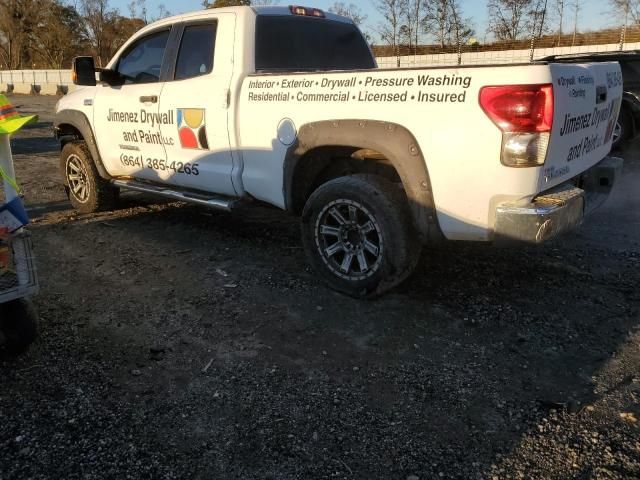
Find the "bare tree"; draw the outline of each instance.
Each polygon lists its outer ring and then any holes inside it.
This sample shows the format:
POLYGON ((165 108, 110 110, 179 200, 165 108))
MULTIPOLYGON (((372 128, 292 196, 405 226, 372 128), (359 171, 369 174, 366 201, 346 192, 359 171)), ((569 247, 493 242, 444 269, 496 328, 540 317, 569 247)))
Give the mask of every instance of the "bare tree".
POLYGON ((498 40, 505 40, 514 41, 520 38, 523 33, 527 30, 528 22, 532 9, 533 0, 489 0, 487 4, 489 20, 488 30, 493 33, 498 40))
POLYGON ((557 45, 560 46, 561 40, 563 33, 563 25, 565 9, 565 0, 555 0, 555 11, 558 18, 557 39, 557 45))
POLYGON ((350 18, 356 25, 361 26, 366 21, 367 17, 361 10, 357 5, 353 4, 348 5, 343 2, 335 2, 332 6, 328 8, 328 11, 336 14, 342 16, 350 18))
POLYGON ((449 0, 426 0, 427 13, 425 17, 425 29, 432 33, 440 47, 443 49, 448 42, 451 32, 451 22, 449 6, 449 0))
POLYGON ((609 0, 612 13, 620 19, 626 21, 630 19, 633 23, 637 24, 640 23, 640 0, 609 0))
POLYGON ((157 19, 160 19, 168 17, 172 15, 172 13, 171 12, 167 10, 166 6, 163 4, 159 4, 157 8, 158 13, 157 15, 157 19))
POLYGON ((371 36, 364 28, 364 23, 368 17, 362 11, 356 4, 346 4, 343 2, 335 2, 332 6, 328 8, 328 11, 338 15, 350 18, 361 30, 367 42, 371 43, 371 36))
POLYGON ((147 13, 146 0, 132 0, 128 5, 129 15, 131 19, 140 19, 146 24, 150 23, 147 17, 147 13))
POLYGON ((421 25, 423 19, 422 11, 424 7, 424 0, 402 0, 402 17, 401 36, 403 40, 405 40, 409 47, 409 49, 414 48, 414 54, 417 54, 417 48, 419 44, 420 25, 421 25))
POLYGON ((141 20, 145 25, 167 17, 171 15, 164 4, 158 4, 157 9, 157 13, 154 15, 150 15, 146 6, 146 0, 133 0, 128 4, 129 16, 132 19, 137 20, 141 20))
POLYGON ((425 7, 425 0, 410 0, 409 7, 413 13, 413 20, 415 23, 414 31, 415 39, 416 55, 417 53, 417 49, 420 43, 420 28, 422 24, 424 19, 423 14, 425 7))
POLYGON ((460 44, 464 43, 475 33, 471 27, 471 20, 463 18, 463 13, 460 5, 459 0, 426 0, 427 14, 424 19, 424 24, 425 28, 434 37, 441 48, 453 43, 460 44))
POLYGON ((528 29, 530 38, 540 38, 544 32, 548 32, 548 28, 547 21, 548 23, 547 6, 548 0, 534 0, 528 13, 526 20, 527 29, 528 29))
POLYGON ((93 46, 98 65, 102 67, 109 57, 106 38, 108 24, 112 22, 115 12, 110 9, 108 0, 81 0, 81 12, 84 18, 90 40, 93 46))
POLYGON ((452 39, 458 45, 466 43, 475 33, 474 29, 472 27, 472 21, 468 18, 464 19, 462 9, 458 0, 449 0, 449 7, 452 37, 452 39))
POLYGON ((375 6, 384 19, 384 23, 381 24, 379 28, 379 32, 381 39, 393 48, 394 55, 398 55, 399 53, 398 47, 400 42, 400 30, 403 13, 404 5, 402 0, 376 0, 375 6))
POLYGON ((574 16, 574 24, 573 33, 572 46, 575 45, 576 38, 577 34, 578 26, 579 12, 581 8, 580 1, 581 0, 574 0, 573 4, 574 16))

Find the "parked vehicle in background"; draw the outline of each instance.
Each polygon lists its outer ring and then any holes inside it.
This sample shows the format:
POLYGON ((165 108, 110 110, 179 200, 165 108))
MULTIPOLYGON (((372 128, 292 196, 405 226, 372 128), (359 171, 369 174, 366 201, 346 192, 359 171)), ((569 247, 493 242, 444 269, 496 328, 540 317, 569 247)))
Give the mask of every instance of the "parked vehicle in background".
POLYGON ((227 210, 242 202, 257 200, 302 216, 302 239, 310 263, 332 288, 357 297, 381 294, 407 278, 416 266, 422 246, 441 240, 542 243, 572 229, 609 194, 623 161, 609 157, 614 125, 622 99, 621 76, 618 63, 567 65, 544 62, 519 65, 378 69, 367 43, 351 20, 316 9, 292 6, 219 8, 161 20, 137 32, 98 74, 90 57, 75 59, 75 74, 81 89, 59 100, 54 124, 62 149, 60 164, 72 204, 83 213, 113 207, 120 187, 227 210))
POLYGON ((560 63, 581 63, 610 62, 614 61, 619 62, 623 78, 623 100, 617 122, 615 127, 612 148, 617 149, 637 137, 640 132, 640 49, 631 51, 599 52, 548 56, 539 60, 560 63))

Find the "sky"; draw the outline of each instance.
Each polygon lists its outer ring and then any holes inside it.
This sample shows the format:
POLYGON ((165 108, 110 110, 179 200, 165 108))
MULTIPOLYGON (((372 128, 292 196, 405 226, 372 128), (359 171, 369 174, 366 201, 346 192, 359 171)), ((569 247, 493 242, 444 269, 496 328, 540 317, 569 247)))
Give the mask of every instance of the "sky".
MULTIPOLYGON (((592 30, 600 28, 616 26, 618 22, 608 13, 608 2, 604 0, 581 0, 581 7, 578 20, 578 30, 592 30)), ((490 39, 486 32, 487 21, 486 0, 461 0, 464 16, 471 18, 476 33, 475 37, 481 42, 490 39)), ((201 9, 202 0, 145 0, 151 17, 155 14, 158 4, 164 4, 167 10, 173 14, 177 14, 201 9)), ((371 31, 374 41, 379 39, 375 32, 375 28, 381 21, 381 17, 374 7, 372 0, 341 0, 347 4, 355 4, 367 17, 363 30, 371 31)), ((328 9, 336 0, 300 0, 292 2, 288 0, 280 0, 278 4, 283 5, 293 4, 328 9)), ((122 14, 128 14, 128 5, 132 0, 111 0, 111 6, 120 10, 122 14)), ((573 31, 573 14, 571 10, 564 23, 564 31, 573 31)), ((550 5, 554 0, 550 0, 550 5)), ((574 3, 570 1, 565 3, 574 3)))

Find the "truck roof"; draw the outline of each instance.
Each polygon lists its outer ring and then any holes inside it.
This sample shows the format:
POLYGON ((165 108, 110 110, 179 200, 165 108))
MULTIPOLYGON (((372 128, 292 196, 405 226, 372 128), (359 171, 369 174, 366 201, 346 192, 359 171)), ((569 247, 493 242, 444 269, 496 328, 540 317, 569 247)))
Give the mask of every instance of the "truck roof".
MULTIPOLYGON (((279 16, 294 15, 291 11, 291 6, 281 6, 265 6, 243 7, 235 7, 238 8, 251 8, 255 11, 257 15, 277 15, 279 16)), ((320 9, 316 9, 315 7, 306 7, 308 8, 312 8, 316 10, 321 10, 324 14, 326 19, 348 23, 353 23, 352 20, 347 17, 340 16, 328 11, 320 9)))
POLYGON ((640 50, 629 50, 625 51, 615 51, 593 52, 588 52, 564 54, 554 55, 548 56, 538 59, 539 61, 554 62, 552 61, 572 62, 607 61, 636 60, 640 58, 640 50))
MULTIPOLYGON (((290 6, 281 6, 239 6, 200 10, 172 16, 154 22, 144 27, 141 31, 150 30, 162 25, 175 23, 180 21, 206 18, 215 14, 224 13, 233 13, 239 16, 253 15, 294 16, 290 6)), ((339 22, 352 24, 353 22, 350 18, 337 15, 328 11, 322 10, 326 19, 339 22)))

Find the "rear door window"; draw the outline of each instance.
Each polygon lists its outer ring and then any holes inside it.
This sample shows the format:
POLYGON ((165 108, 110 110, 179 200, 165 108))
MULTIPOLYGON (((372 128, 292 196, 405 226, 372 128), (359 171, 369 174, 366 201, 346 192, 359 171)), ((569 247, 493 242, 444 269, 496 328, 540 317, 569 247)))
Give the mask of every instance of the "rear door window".
POLYGON ((215 23, 203 24, 186 26, 181 41, 177 61, 175 75, 175 80, 182 80, 208 74, 213 70, 214 55, 215 51, 216 27, 215 23))

